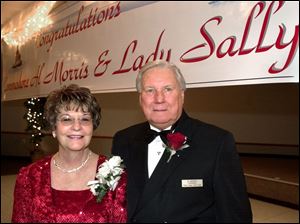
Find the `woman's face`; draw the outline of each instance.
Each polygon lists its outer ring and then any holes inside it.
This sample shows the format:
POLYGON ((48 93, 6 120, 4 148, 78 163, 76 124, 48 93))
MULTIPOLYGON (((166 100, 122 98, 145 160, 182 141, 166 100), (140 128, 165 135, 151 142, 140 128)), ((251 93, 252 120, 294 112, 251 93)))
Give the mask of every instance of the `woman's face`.
POLYGON ((57 118, 55 131, 59 145, 59 149, 74 151, 80 151, 86 149, 89 145, 92 137, 93 131, 93 123, 91 115, 89 112, 83 112, 82 110, 74 111, 66 111, 63 108, 57 118))

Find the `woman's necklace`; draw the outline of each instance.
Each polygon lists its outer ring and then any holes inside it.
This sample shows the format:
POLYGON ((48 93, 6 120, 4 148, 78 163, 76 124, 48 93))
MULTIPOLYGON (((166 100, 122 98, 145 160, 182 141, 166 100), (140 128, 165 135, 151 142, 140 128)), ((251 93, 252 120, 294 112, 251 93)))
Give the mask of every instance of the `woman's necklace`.
POLYGON ((79 170, 83 167, 84 167, 87 162, 89 159, 92 153, 91 152, 90 150, 86 160, 78 167, 73 169, 68 170, 61 167, 60 166, 56 161, 54 157, 53 160, 53 162, 55 166, 56 167, 60 170, 65 173, 70 173, 75 172, 79 170))

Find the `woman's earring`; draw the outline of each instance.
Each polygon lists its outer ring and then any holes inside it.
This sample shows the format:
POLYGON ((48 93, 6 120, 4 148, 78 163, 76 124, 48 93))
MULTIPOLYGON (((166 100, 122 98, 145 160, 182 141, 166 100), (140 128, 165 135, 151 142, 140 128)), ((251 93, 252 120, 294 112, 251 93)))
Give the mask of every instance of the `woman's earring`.
POLYGON ((53 130, 52 134, 54 138, 56 138, 56 134, 53 130))

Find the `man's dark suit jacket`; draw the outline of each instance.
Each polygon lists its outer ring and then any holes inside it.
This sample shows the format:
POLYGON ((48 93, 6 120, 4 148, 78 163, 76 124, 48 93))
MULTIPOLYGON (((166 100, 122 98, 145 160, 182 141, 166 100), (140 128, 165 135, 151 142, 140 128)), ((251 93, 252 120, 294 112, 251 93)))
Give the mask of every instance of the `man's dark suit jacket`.
POLYGON ((252 222, 252 214, 249 200, 247 194, 244 176, 238 154, 235 148, 235 142, 232 134, 227 131, 191 118, 183 111, 182 115, 177 123, 175 131, 184 134, 188 138, 189 147, 177 152, 172 158, 169 163, 166 162, 168 158, 168 153, 166 149, 150 179, 148 178, 147 159, 147 144, 146 137, 149 126, 148 122, 135 125, 116 133, 113 140, 112 154, 121 156, 124 160, 128 175, 127 196, 128 222, 241 222, 252 222), (195 180, 202 181, 202 187, 182 187, 182 181, 195 180))

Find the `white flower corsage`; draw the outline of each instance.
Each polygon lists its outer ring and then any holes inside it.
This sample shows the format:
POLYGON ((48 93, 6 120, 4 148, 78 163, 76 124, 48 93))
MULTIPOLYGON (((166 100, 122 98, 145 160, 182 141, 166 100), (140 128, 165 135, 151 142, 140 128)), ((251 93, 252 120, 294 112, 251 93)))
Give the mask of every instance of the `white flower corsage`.
POLYGON ((124 170, 121 164, 123 160, 118 156, 114 156, 104 162, 99 166, 98 171, 96 175, 96 180, 90 181, 89 181, 87 185, 89 186, 91 191, 93 195, 97 197, 97 202, 101 202, 102 199, 109 190, 110 190, 114 191, 121 177, 121 175, 124 171, 124 170))

